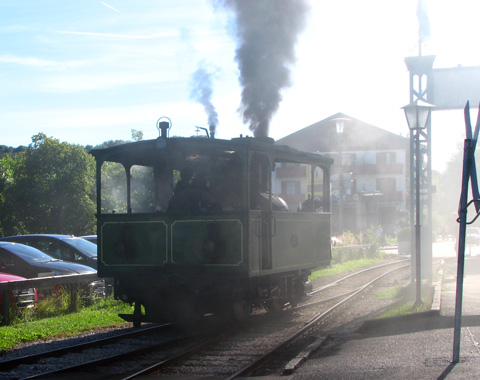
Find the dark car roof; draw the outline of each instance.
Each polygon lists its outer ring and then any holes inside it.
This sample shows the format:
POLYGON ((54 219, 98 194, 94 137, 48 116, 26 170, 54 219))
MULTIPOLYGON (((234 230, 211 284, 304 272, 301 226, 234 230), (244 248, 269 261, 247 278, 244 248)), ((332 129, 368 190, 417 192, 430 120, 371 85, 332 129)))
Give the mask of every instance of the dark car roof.
POLYGON ((0 239, 1 240, 12 238, 17 238, 25 236, 34 237, 49 237, 61 239, 74 237, 74 235, 60 234, 28 234, 24 235, 14 235, 5 237, 0 239))
POLYGON ((97 249, 96 244, 83 238, 72 235, 58 234, 28 234, 26 235, 18 235, 5 237, 0 239, 0 241, 20 241, 24 239, 26 240, 29 238, 48 238, 57 239, 63 241, 75 249, 82 254, 89 257, 93 259, 97 257, 97 249), (78 241, 85 242, 84 246, 74 243, 74 242, 78 241), (92 247, 85 247, 85 244, 92 244, 92 247))
POLYGON ((0 247, 18 256, 29 263, 40 262, 52 260, 56 260, 55 258, 33 247, 19 243, 3 241, 0 241, 0 247))
POLYGON ((80 273, 95 273, 96 270, 88 266, 70 262, 63 261, 55 258, 37 249, 30 246, 14 242, 0 241, 0 248, 4 249, 15 255, 32 266, 53 270, 58 269, 56 270, 80 273))

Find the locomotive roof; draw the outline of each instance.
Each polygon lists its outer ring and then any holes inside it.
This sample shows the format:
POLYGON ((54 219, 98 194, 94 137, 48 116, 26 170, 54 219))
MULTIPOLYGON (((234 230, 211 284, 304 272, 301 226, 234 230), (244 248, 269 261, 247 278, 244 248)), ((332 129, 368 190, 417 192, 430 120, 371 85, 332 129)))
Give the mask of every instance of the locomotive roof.
POLYGON ((261 153, 268 156, 272 156, 279 161, 286 161, 304 163, 310 163, 322 166, 330 166, 334 160, 316 153, 305 152, 283 145, 274 145, 273 140, 269 138, 261 139, 247 137, 228 140, 205 138, 173 138, 161 139, 161 138, 121 144, 106 148, 92 149, 91 154, 99 161, 108 161, 117 162, 127 165, 142 164, 147 165, 162 155, 180 150, 191 151, 199 150, 207 152, 212 149, 221 149, 227 151, 245 152, 250 151, 261 153))

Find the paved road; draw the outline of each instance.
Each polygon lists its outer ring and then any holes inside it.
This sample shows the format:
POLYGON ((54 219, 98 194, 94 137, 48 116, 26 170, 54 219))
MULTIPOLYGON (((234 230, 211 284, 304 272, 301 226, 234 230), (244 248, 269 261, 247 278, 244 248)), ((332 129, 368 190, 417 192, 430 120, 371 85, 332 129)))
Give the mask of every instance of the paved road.
POLYGON ((480 380, 480 246, 467 246, 467 256, 465 262, 465 268, 460 349, 460 363, 452 363, 456 284, 456 260, 455 241, 435 242, 433 248, 433 257, 451 258, 444 261, 444 272, 441 293, 440 312, 387 319, 367 324, 368 327, 348 332, 344 331, 332 332, 329 343, 324 347, 313 354, 297 371, 291 378, 295 380, 404 380, 408 379, 443 380, 480 380))
MULTIPOLYGON (((434 257, 456 257, 457 253, 456 243, 453 241, 446 241, 444 242, 437 242, 433 243, 432 251, 434 257)), ((480 256, 480 245, 467 244, 465 251, 466 256, 472 256, 470 257, 480 256)))

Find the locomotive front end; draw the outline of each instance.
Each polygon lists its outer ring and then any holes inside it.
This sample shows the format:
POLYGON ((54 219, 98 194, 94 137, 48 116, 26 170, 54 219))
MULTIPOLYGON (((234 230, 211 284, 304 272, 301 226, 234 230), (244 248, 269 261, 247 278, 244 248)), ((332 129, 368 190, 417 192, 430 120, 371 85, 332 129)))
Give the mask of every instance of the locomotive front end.
POLYGON ((282 309, 287 302, 294 305, 305 292, 305 284, 312 268, 329 265, 331 256, 330 241, 330 216, 329 171, 331 160, 312 154, 307 154, 273 144, 273 140, 260 141, 250 138, 223 140, 208 138, 168 138, 168 124, 159 123, 160 136, 157 140, 140 141, 92 151, 97 163, 97 205, 98 275, 104 277, 114 277, 115 297, 136 305, 134 315, 122 317, 138 325, 143 321, 171 321, 191 323, 208 313, 221 314, 241 320, 248 316, 252 308, 282 309), (291 173, 297 173, 306 181, 301 194, 292 193, 288 181, 291 173), (308 207, 309 198, 317 200, 308 207), (303 210, 297 205, 304 202, 303 210))

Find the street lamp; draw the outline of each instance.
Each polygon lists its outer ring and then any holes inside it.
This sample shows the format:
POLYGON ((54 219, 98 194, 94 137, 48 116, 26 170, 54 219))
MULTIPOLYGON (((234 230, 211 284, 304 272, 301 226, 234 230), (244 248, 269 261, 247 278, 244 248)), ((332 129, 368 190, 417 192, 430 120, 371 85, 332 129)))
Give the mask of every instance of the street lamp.
POLYGON ((420 196, 420 179, 422 163, 422 157, 420 153, 420 137, 421 131, 427 127, 430 117, 431 111, 434 106, 420 99, 418 99, 403 108, 411 134, 411 139, 415 138, 415 161, 411 160, 412 163, 415 162, 415 185, 416 189, 415 194, 416 198, 415 209, 415 258, 416 280, 416 299, 415 306, 418 306, 422 304, 421 293, 421 219, 420 196))
POLYGON ((415 131, 425 129, 431 114, 431 111, 435 106, 420 99, 418 99, 406 106, 402 107, 405 113, 408 125, 410 131, 415 131))

